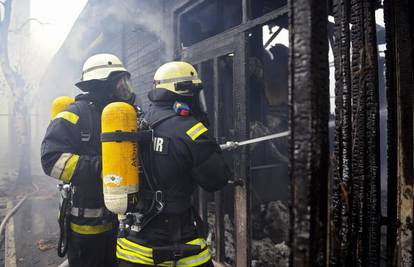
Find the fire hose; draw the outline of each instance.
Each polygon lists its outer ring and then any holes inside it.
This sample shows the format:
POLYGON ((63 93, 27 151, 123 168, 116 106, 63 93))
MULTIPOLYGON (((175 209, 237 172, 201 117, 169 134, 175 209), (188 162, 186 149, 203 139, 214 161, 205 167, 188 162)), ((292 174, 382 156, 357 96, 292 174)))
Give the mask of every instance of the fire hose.
POLYGON ((286 132, 282 132, 265 136, 256 138, 250 139, 243 141, 239 142, 235 141, 229 141, 224 144, 221 144, 220 147, 223 150, 232 150, 238 148, 238 147, 250 144, 257 143, 269 140, 276 139, 283 137, 288 136, 290 132, 288 131, 284 131, 286 132))
POLYGON ((33 186, 35 189, 36 190, 24 196, 16 205, 12 210, 7 213, 0 225, 0 236, 3 234, 5 227, 6 226, 8 221, 20 207, 27 198, 31 195, 37 192, 39 189, 34 183, 33 186))
MULTIPOLYGON (((257 143, 269 140, 276 139, 290 135, 290 131, 283 131, 285 132, 281 132, 261 137, 250 139, 243 141, 239 142, 235 141, 228 141, 224 144, 220 145, 221 150, 232 150, 238 148, 238 147, 250 144, 257 143)), ((335 122, 333 121, 329 121, 328 127, 331 128, 335 127, 335 122)))

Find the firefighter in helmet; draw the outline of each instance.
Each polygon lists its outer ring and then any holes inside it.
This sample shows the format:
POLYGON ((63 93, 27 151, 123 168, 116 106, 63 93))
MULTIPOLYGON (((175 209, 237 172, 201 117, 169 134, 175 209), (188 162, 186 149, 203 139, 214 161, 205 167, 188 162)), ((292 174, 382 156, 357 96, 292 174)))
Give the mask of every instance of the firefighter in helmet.
POLYGON ((219 146, 208 134, 208 127, 202 83, 195 69, 191 64, 184 62, 170 62, 161 66, 155 73, 153 89, 149 93, 150 106, 145 115, 145 120, 149 128, 153 133, 153 142, 140 144, 141 168, 144 176, 140 180, 137 204, 133 213, 131 213, 127 224, 132 226, 128 231, 121 232, 117 242, 117 255, 120 267, 135 266, 213 266, 210 253, 207 246, 203 231, 203 223, 191 205, 191 196, 197 185, 210 192, 223 188, 227 183, 230 175, 229 168, 225 164, 219 146))
POLYGON ((123 65, 119 58, 111 54, 97 54, 87 59, 83 66, 81 81, 75 85, 85 93, 76 96, 75 102, 54 117, 48 128, 41 147, 41 163, 46 174, 60 180, 71 187, 72 197, 68 212, 69 237, 67 247, 68 259, 70 266, 77 267, 82 266, 111 267, 116 266, 116 235, 118 223, 115 216, 105 208, 103 196, 101 174, 102 170, 100 134, 101 128, 101 114, 104 107, 111 102, 121 101, 133 104, 135 99, 129 81, 130 75, 123 65))

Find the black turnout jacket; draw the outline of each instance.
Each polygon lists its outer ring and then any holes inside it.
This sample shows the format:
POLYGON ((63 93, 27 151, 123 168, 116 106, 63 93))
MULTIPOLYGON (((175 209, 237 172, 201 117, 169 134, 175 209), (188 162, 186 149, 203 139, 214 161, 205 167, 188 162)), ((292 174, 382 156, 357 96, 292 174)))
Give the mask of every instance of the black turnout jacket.
MULTIPOLYGON (((201 236, 195 227, 195 215, 191 207, 191 196, 198 185, 207 191, 212 192, 221 189, 227 184, 230 177, 230 172, 228 167, 225 163, 218 144, 208 134, 207 126, 192 116, 181 116, 175 113, 173 106, 176 99, 176 95, 164 89, 151 90, 148 96, 151 102, 149 109, 146 113, 145 118, 150 127, 154 130, 154 138, 152 143, 140 146, 141 163, 145 178, 140 179, 140 192, 155 191, 159 190, 163 192, 162 198, 165 204, 163 211, 157 216, 137 234, 128 236, 131 241, 152 246, 171 245, 176 237, 172 238, 177 227, 179 228, 179 238, 182 243, 201 236), (179 225, 171 225, 172 217, 179 218, 179 225)), ((145 196, 140 199, 140 205, 146 201, 145 196)))
POLYGON ((91 235, 100 234, 111 230, 113 226, 114 218, 104 206, 103 193, 101 174, 101 145, 100 141, 101 123, 101 116, 102 110, 109 101, 102 101, 90 94, 83 94, 77 96, 74 102, 64 111, 60 113, 51 121, 41 146, 41 161, 44 172, 48 175, 60 180, 65 183, 71 183, 73 187, 73 206, 71 212, 71 227, 72 231, 78 234, 91 235))

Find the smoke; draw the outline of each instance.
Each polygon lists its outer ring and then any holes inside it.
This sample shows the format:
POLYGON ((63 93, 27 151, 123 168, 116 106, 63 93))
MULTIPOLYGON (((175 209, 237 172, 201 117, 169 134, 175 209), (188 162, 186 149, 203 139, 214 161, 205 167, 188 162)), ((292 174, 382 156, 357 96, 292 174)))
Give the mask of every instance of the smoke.
POLYGON ((137 1, 129 0, 121 1, 109 0, 107 1, 90 1, 71 31, 70 38, 66 40, 63 49, 67 51, 67 56, 72 60, 77 62, 80 58, 85 59, 95 51, 97 47, 101 46, 105 42, 114 42, 114 40, 105 39, 105 36, 112 35, 119 39, 118 43, 123 42, 122 37, 123 25, 125 25, 127 34, 129 34, 137 28, 141 29, 156 36, 168 52, 173 50, 172 41, 172 34, 166 34, 163 30, 163 21, 161 4, 157 1, 137 1), (90 45, 85 47, 85 43, 90 45))
POLYGON ((127 0, 125 1, 114 1, 114 8, 108 10, 108 17, 113 17, 127 25, 135 25, 139 27, 144 29, 144 30, 157 36, 160 41, 168 51, 173 51, 173 37, 171 31, 165 31, 163 23, 164 19, 163 14, 163 10, 162 6, 161 1, 147 0, 136 1, 132 0, 127 0))

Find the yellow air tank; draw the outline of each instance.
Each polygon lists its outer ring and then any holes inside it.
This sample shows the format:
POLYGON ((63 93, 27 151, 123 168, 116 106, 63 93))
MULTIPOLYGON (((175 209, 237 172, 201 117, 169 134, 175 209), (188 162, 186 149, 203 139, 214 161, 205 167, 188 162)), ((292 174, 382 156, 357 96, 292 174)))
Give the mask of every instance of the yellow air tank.
POLYGON ((137 133, 137 115, 133 106, 123 102, 115 102, 106 106, 102 113, 102 165, 103 187, 104 199, 106 207, 112 212, 118 214, 121 218, 127 211, 127 209, 136 203, 139 182, 138 165, 138 148, 137 141, 130 136, 128 138, 128 133, 137 133), (104 135, 108 136, 105 141, 104 135))
POLYGON ((59 113, 65 110, 71 103, 75 102, 75 99, 69 96, 60 96, 53 100, 51 110, 51 120, 53 120, 56 116, 59 113))

